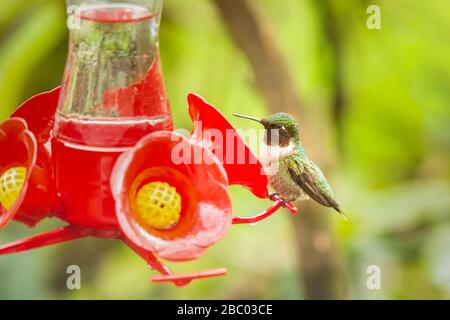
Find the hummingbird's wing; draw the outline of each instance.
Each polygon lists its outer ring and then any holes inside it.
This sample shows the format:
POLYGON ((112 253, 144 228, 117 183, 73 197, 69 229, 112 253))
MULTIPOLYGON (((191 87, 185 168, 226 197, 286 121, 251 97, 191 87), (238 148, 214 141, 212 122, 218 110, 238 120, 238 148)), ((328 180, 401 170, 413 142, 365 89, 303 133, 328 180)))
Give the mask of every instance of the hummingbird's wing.
POLYGON ((292 155, 288 165, 288 170, 291 177, 302 189, 307 194, 315 201, 327 207, 331 207, 341 214, 343 213, 339 205, 334 198, 333 192, 330 186, 322 172, 318 166, 309 160, 304 160, 298 155, 292 155))

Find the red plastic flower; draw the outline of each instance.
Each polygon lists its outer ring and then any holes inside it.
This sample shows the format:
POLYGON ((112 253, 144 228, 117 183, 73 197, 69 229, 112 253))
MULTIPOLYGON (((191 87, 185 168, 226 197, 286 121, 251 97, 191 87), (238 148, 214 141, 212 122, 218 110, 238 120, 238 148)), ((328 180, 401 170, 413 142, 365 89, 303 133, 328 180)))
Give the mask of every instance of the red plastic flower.
POLYGON ((33 226, 52 212, 55 202, 55 193, 49 175, 48 167, 45 166, 47 161, 38 161, 38 149, 36 139, 32 132, 28 128, 26 122, 20 118, 11 118, 0 125, 0 150, 4 150, 0 159, 0 227, 3 227, 13 219, 20 221, 30 226, 33 226))
MULTIPOLYGON (((149 135, 145 138, 133 149, 123 154, 116 163, 112 179, 112 188, 116 203, 116 212, 120 226, 126 238, 136 246, 155 253, 163 258, 174 261, 190 260, 197 258, 203 254, 207 248, 222 239, 227 232, 232 222, 232 207, 230 197, 227 190, 228 182, 226 174, 217 158, 208 150, 195 142, 175 133, 167 131, 160 131, 149 135), (141 189, 156 183, 164 183, 161 197, 165 197, 168 193, 180 195, 179 203, 181 211, 179 221, 173 226, 168 225, 166 229, 153 227, 141 222, 136 217, 136 197, 141 189), (195 163, 194 157, 199 154, 203 155, 201 163, 195 163), (175 189, 170 190, 167 186, 175 189)), ((168 206, 167 200, 162 206, 168 206)), ((157 204, 158 199, 152 200, 157 204)))

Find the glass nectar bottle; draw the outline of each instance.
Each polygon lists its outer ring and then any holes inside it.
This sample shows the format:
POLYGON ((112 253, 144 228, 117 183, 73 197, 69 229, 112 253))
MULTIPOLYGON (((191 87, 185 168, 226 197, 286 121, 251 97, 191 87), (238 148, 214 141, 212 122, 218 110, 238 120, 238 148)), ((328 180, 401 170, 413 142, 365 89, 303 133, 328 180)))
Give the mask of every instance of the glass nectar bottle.
POLYGON ((146 135, 157 130, 172 130, 172 119, 165 88, 159 55, 159 30, 163 0, 67 0, 69 18, 68 23, 70 35, 68 56, 53 133, 52 145, 58 193, 61 197, 64 219, 70 223, 85 226, 88 220, 91 228, 101 225, 112 225, 116 224, 114 204, 110 188, 110 179, 113 166, 120 155, 146 135))

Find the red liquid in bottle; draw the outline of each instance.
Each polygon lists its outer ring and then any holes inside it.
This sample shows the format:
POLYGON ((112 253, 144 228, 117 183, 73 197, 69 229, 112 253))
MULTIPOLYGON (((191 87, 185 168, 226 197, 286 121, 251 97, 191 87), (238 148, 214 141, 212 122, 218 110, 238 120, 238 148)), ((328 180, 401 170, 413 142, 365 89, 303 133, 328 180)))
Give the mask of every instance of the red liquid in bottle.
POLYGON ((61 196, 63 208, 62 218, 73 224, 90 227, 114 227, 117 223, 115 215, 115 206, 110 187, 110 180, 113 167, 119 156, 146 135, 157 130, 172 130, 172 122, 159 61, 157 38, 157 29, 159 25, 159 15, 151 14, 144 6, 120 5, 85 6, 81 14, 81 29, 72 31, 70 49, 60 104, 54 131, 53 151, 58 192, 61 196), (150 30, 156 31, 152 38, 150 30))

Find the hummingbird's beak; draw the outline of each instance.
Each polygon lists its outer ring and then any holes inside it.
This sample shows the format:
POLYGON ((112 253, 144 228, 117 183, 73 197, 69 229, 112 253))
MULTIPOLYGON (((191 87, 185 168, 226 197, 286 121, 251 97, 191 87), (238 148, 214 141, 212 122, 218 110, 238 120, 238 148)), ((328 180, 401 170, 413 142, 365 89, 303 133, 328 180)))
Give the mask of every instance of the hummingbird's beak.
POLYGON ((259 118, 249 116, 238 114, 232 114, 237 117, 246 119, 258 122, 262 124, 263 124, 263 120, 259 118))

